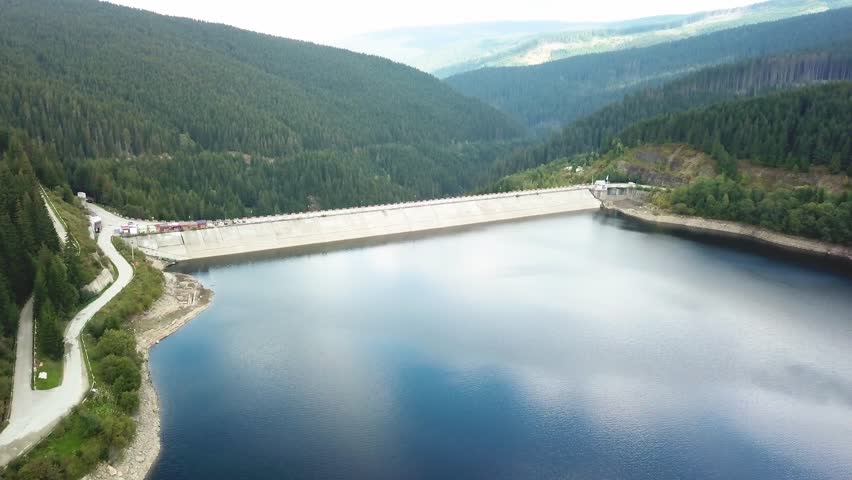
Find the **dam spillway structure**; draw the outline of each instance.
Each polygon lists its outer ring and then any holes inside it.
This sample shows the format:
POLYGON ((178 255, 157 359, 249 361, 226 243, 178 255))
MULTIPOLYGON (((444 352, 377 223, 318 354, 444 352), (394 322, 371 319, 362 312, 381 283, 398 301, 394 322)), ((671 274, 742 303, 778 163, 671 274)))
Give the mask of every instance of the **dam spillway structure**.
POLYGON ((182 261, 353 240, 431 231, 471 225, 506 221, 539 216, 600 209, 601 201, 593 195, 588 186, 569 187, 491 194, 303 213, 236 220, 231 224, 200 229, 132 236, 124 239, 133 247, 150 256, 170 261, 182 261))

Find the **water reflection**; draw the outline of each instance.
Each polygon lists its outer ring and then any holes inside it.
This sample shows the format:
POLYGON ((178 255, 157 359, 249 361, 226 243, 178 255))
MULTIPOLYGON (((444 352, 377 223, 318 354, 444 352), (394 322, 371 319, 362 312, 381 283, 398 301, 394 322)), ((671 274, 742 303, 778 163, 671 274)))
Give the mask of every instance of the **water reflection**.
POLYGON ((204 282, 216 285, 216 301, 211 310, 153 351, 152 368, 164 402, 164 451, 153 478, 679 478, 848 478, 852 465, 852 287, 848 277, 787 261, 624 226, 624 220, 586 215, 472 229, 456 234, 289 257, 195 267, 204 282))

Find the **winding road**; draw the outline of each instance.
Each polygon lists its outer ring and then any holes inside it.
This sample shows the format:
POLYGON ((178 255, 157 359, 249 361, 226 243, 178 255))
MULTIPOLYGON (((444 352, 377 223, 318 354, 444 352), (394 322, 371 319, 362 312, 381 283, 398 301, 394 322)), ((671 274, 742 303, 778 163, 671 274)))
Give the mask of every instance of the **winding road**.
POLYGON ((57 388, 41 391, 31 389, 31 379, 33 370, 32 359, 33 332, 32 327, 33 318, 32 299, 22 308, 18 333, 12 404, 9 424, 0 434, 0 468, 28 450, 50 433, 53 427, 76 405, 82 401, 89 388, 89 380, 81 346, 80 335, 87 322, 132 280, 133 268, 112 245, 110 233, 124 221, 120 218, 94 205, 89 205, 90 210, 102 218, 103 232, 98 239, 98 245, 118 270, 118 278, 100 296, 85 307, 70 321, 65 332, 64 374, 62 384, 57 388))

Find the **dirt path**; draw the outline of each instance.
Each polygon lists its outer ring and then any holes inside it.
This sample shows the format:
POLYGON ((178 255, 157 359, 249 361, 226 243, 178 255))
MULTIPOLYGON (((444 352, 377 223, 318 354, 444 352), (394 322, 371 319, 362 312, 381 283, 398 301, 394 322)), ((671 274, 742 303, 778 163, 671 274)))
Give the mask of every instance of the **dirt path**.
POLYGON ((121 478, 131 480, 144 480, 159 455, 161 443, 160 438, 160 413, 158 396, 151 380, 148 365, 148 351, 163 339, 174 333, 209 306, 212 300, 212 291, 203 287, 195 278, 188 275, 166 272, 165 277, 165 290, 163 296, 144 314, 133 320, 132 327, 137 337, 137 348, 143 358, 142 375, 142 385, 139 390, 140 400, 139 410, 135 417, 137 431, 134 440, 119 459, 111 464, 102 464, 86 478, 95 479, 121 478))

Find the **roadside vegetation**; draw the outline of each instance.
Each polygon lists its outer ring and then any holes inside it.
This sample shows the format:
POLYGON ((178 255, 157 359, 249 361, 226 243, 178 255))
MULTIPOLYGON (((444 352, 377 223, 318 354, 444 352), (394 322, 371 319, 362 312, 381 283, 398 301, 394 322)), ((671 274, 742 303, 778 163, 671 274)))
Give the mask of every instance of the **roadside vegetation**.
POLYGON ((90 237, 90 229, 89 214, 81 200, 75 196, 68 185, 58 185, 46 191, 53 208, 64 223, 73 241, 75 248, 79 247, 79 253, 81 268, 80 275, 83 283, 87 284, 94 280, 108 263, 100 251, 94 238, 90 237))
POLYGON ((108 460, 128 445, 135 434, 135 425, 131 416, 137 411, 139 402, 138 390, 141 385, 141 359, 136 350, 136 340, 128 325, 129 319, 147 309, 162 295, 164 284, 162 273, 151 266, 141 253, 136 252, 132 261, 129 249, 121 240, 113 238, 114 245, 134 267, 134 278, 126 288, 91 319, 82 337, 90 363, 90 372, 94 377, 93 389, 82 404, 76 407, 69 416, 62 420, 50 435, 28 454, 12 462, 3 474, 5 480, 63 480, 77 479, 90 472, 101 462, 108 460))
POLYGON ((0 417, 5 423, 9 413, 15 357, 15 345, 20 309, 35 291, 35 322, 41 333, 36 340, 36 347, 46 359, 59 360, 62 356, 62 324, 76 309, 83 278, 79 274, 79 258, 73 250, 63 250, 44 204, 36 175, 40 173, 48 176, 59 168, 48 147, 27 141, 26 137, 16 132, 0 129, 0 228, 0 417))
POLYGON ((46 356, 39 358, 36 364, 37 370, 33 385, 36 390, 46 390, 55 388, 61 385, 63 377, 64 367, 63 359, 56 360, 46 356), (47 378, 40 378, 38 374, 45 371, 47 378))

